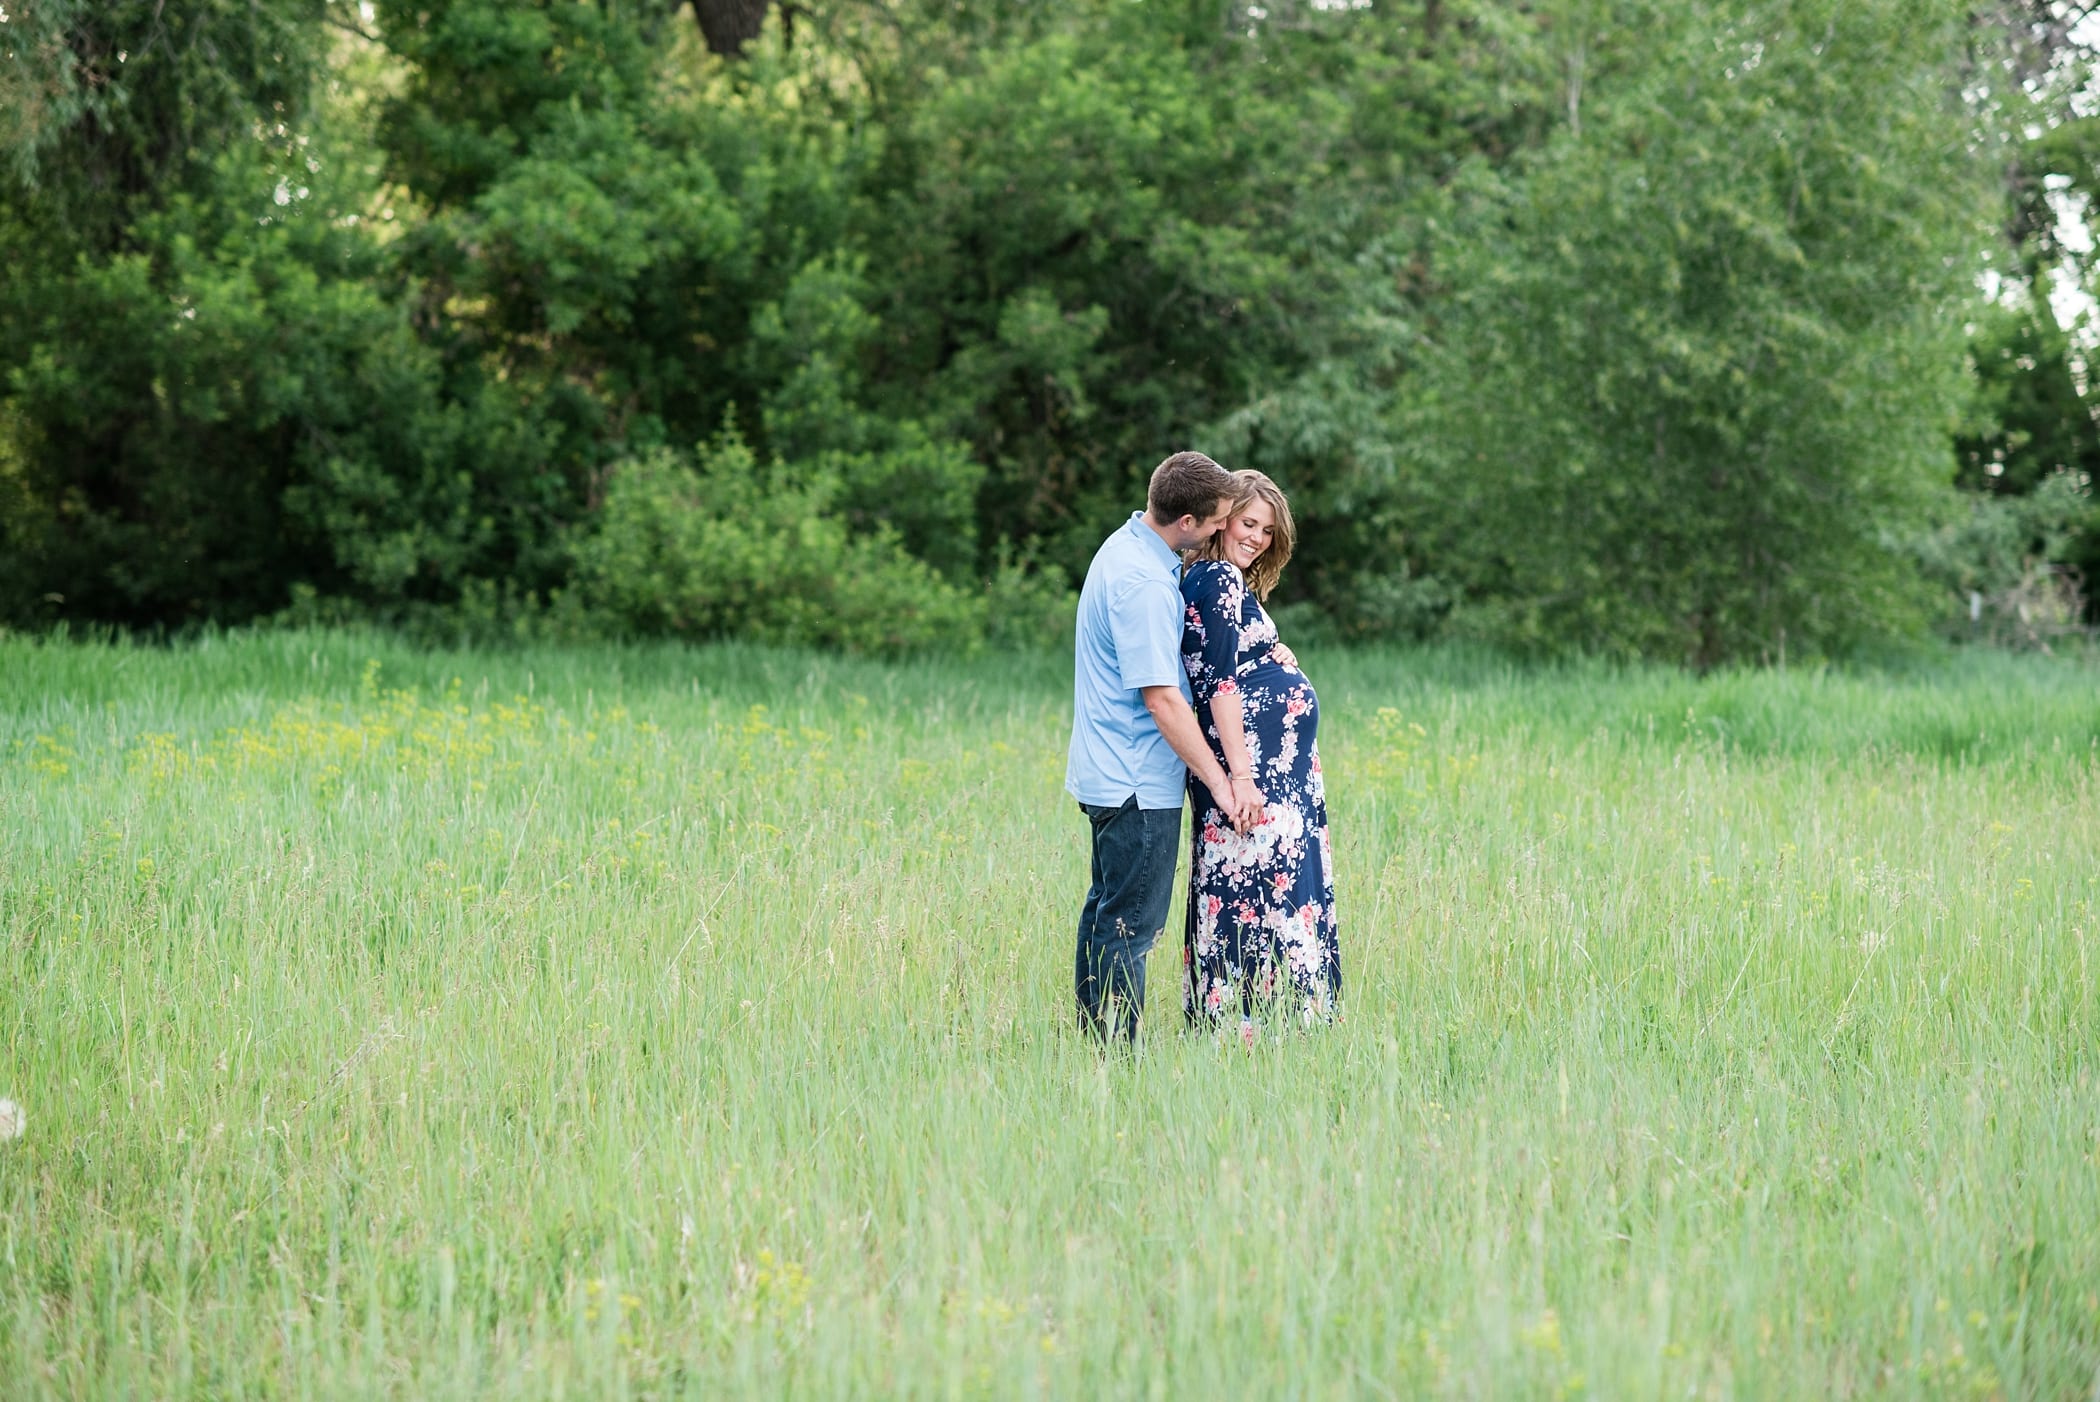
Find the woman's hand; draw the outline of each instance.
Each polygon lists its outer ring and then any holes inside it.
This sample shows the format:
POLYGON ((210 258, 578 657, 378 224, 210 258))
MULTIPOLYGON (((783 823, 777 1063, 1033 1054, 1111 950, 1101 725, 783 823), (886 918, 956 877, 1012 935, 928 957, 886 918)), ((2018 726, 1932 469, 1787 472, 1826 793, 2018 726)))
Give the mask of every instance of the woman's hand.
POLYGON ((1265 799, 1252 780, 1253 764, 1246 741, 1243 700, 1236 687, 1215 693, 1209 704, 1216 733, 1221 744, 1222 776, 1227 780, 1225 793, 1213 791, 1224 806, 1226 815, 1238 832, 1246 833, 1259 821, 1265 799))
POLYGON ((1256 785, 1251 775, 1233 775, 1230 781, 1230 817, 1236 829, 1244 833, 1259 823, 1267 799, 1256 785))
POLYGON ((1272 647, 1272 656, 1284 668, 1295 671, 1300 670, 1297 660, 1289 647, 1279 641, 1272 647))

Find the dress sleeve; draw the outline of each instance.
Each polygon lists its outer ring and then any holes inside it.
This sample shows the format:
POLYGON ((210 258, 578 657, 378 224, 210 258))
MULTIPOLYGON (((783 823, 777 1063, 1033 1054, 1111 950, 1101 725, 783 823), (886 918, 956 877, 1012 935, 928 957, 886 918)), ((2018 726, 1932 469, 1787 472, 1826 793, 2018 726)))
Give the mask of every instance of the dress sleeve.
POLYGON ((1215 695, 1235 693, 1244 608, 1245 590, 1236 571, 1223 562, 1205 561, 1190 569, 1183 586, 1187 603, 1183 642, 1183 657, 1197 705, 1206 706, 1215 695))

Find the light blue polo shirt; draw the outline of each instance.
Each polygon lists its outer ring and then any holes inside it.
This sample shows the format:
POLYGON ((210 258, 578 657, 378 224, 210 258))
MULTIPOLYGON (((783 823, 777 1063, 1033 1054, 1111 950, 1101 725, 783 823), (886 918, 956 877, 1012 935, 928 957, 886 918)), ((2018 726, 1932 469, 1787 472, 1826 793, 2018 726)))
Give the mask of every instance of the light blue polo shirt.
POLYGON ((1077 612, 1074 725, 1069 749, 1066 787, 1081 803, 1117 808, 1134 794, 1141 809, 1180 809, 1187 771, 1144 706, 1140 688, 1176 684, 1186 699, 1191 694, 1180 655, 1184 604, 1179 588, 1180 560, 1138 512, 1097 550, 1082 587, 1077 612))

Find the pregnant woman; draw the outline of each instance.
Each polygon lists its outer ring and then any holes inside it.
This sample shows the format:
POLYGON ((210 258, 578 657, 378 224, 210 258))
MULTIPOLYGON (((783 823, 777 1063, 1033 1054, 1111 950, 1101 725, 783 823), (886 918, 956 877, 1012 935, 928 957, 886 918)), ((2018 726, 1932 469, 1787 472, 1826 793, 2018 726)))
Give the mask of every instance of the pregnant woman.
POLYGON ((1181 654, 1208 740, 1239 798, 1252 789, 1265 801, 1260 820, 1245 833, 1236 832, 1226 814, 1233 809, 1191 776, 1189 786, 1195 812, 1185 954, 1185 1012, 1192 1025, 1225 1026, 1237 1019, 1242 1037, 1251 1043, 1263 1021, 1286 1015, 1308 1024, 1338 1016, 1341 985, 1332 860, 1318 747, 1316 693, 1262 607, 1294 549, 1295 532, 1286 497, 1272 480, 1257 471, 1234 472, 1236 491, 1224 529, 1187 555, 1182 584, 1186 612, 1181 654))

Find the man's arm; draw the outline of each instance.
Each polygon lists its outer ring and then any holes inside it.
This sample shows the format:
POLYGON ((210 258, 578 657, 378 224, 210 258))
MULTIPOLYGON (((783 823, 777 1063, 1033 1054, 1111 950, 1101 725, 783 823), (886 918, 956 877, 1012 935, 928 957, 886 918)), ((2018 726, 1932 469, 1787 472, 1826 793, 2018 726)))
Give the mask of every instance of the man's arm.
POLYGON ((1245 832, 1259 814, 1260 801, 1249 799, 1245 791, 1236 793, 1228 777, 1211 752, 1201 732, 1194 712, 1176 685, 1141 687, 1143 703, 1172 749, 1222 805, 1237 830, 1245 832))

